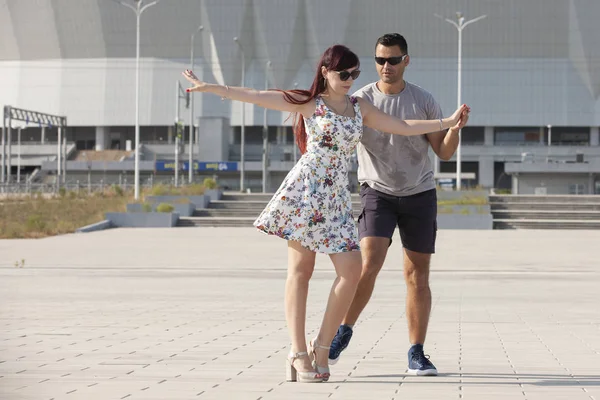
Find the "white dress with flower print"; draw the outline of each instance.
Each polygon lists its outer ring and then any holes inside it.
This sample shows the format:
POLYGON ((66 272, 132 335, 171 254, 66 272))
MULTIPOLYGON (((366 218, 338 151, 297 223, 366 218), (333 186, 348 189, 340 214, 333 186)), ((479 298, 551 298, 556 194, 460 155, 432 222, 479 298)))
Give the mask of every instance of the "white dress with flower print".
POLYGON ((298 241, 303 246, 318 253, 335 253, 359 250, 357 229, 352 212, 351 192, 349 187, 348 168, 351 156, 362 135, 362 117, 357 99, 350 97, 355 113, 354 117, 341 116, 330 110, 319 95, 316 99, 316 109, 312 117, 304 119, 307 136, 307 144, 306 151, 284 180, 282 184, 254 224, 260 231, 286 239, 298 241))

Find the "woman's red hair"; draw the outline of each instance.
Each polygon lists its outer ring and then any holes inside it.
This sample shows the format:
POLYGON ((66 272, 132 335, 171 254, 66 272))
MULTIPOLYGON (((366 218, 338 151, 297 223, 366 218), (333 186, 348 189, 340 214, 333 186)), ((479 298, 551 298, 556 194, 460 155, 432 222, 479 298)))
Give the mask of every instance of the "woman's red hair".
MULTIPOLYGON (((315 77, 309 90, 293 90, 283 91, 285 98, 289 103, 298 105, 307 103, 325 91, 326 87, 325 80, 321 72, 323 65, 327 70, 334 71, 340 71, 355 67, 359 67, 360 63, 357 55, 344 45, 335 45, 328 48, 324 53, 318 63, 315 77), (303 96, 302 100, 297 99, 294 94, 303 96)), ((306 150, 307 137, 302 114, 295 113, 293 117, 293 127, 296 143, 303 155, 306 150)))

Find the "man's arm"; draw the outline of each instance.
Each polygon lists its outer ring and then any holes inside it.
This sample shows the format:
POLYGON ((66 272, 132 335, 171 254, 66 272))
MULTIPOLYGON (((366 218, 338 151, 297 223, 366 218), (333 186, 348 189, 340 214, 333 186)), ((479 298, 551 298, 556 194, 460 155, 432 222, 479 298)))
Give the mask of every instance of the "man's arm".
MULTIPOLYGON (((462 117, 456 125, 445 131, 440 131, 427 134, 427 138, 435 154, 442 160, 446 161, 450 160, 456 151, 459 143, 459 132, 466 124, 468 120, 468 113, 462 117)), ((428 118, 437 117, 437 115, 441 115, 441 110, 438 104, 433 101, 433 99, 428 114, 428 118)))

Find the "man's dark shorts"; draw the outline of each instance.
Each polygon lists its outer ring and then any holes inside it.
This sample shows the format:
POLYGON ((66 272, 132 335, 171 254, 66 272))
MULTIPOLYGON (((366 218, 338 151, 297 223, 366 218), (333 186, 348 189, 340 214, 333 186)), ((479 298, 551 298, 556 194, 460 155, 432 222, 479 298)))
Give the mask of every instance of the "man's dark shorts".
POLYGON ((437 201, 436 188, 417 194, 404 197, 398 197, 386 194, 372 188, 362 183, 360 191, 362 210, 358 220, 359 239, 366 237, 385 237, 390 239, 390 244, 396 226, 398 226, 403 247, 409 250, 421 253, 431 254, 435 253, 435 245, 437 230, 437 201))

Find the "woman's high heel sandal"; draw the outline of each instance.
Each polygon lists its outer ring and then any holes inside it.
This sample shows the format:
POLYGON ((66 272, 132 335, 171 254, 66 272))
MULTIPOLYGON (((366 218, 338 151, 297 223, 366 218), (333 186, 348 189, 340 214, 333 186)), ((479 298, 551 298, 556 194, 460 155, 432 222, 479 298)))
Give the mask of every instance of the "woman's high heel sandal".
POLYGON ((289 353, 286 363, 286 381, 291 382, 316 383, 323 382, 323 379, 320 374, 316 371, 298 371, 293 365, 295 360, 301 357, 308 357, 308 352, 303 352, 293 353, 289 353))
POLYGON ((331 347, 320 345, 315 337, 310 343, 310 350, 313 356, 312 364, 316 371, 321 377, 324 382, 328 381, 330 377, 330 371, 329 367, 323 367, 318 365, 317 361, 316 348, 327 350, 331 347))

